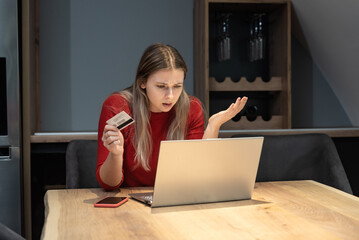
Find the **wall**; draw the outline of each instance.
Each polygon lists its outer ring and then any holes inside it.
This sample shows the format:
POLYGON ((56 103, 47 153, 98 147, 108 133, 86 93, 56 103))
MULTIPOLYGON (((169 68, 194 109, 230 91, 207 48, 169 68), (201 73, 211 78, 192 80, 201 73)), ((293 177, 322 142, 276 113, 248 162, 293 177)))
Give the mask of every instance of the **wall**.
MULTIPOLYGON (((316 68, 317 75, 316 77, 325 79, 329 88, 333 91, 333 95, 337 97, 339 104, 347 115, 352 126, 359 126, 359 112, 357 108, 359 101, 359 95, 356 93, 359 88, 358 74, 359 64, 358 58, 359 48, 359 30, 356 19, 357 19, 359 7, 359 1, 355 0, 338 1, 336 0, 291 0, 293 8, 302 32, 300 35, 301 44, 306 47, 316 68)), ((326 103, 328 104, 323 103, 319 110, 323 109, 327 118, 325 122, 330 121, 330 117, 344 112, 331 109, 331 102, 326 103), (334 112, 329 114, 330 110, 334 112)))
POLYGON ((292 128, 306 128, 341 127, 351 127, 352 125, 347 114, 344 110, 340 102, 315 62, 313 60, 310 54, 301 43, 297 40, 295 36, 292 36, 292 128))
POLYGON ((193 91, 193 0, 184 0, 180 1, 172 0, 145 0, 127 1, 109 0, 105 1, 89 0, 84 1, 78 0, 40 0, 40 87, 41 91, 40 116, 41 131, 96 131, 99 116, 103 100, 111 93, 127 87, 133 82, 137 65, 142 54, 146 47, 155 42, 161 42, 173 45, 180 51, 186 62, 189 70, 185 84, 186 89, 191 95, 193 91))
MULTIPOLYGON (((146 0, 126 1, 109 0, 102 2, 94 0, 40 0, 40 82, 41 94, 40 113, 41 131, 96 131, 98 118, 103 100, 111 93, 126 87, 132 83, 140 56, 146 47, 153 42, 163 42, 171 44, 178 48, 188 64, 189 73, 184 85, 189 93, 193 93, 193 0, 178 1, 174 0, 146 0)), ((348 127, 358 125, 356 106, 359 101, 357 91, 359 82, 355 81, 358 62, 355 58, 359 51, 354 51, 359 44, 358 29, 347 15, 354 14, 354 9, 344 13, 343 6, 352 7, 358 10, 356 0, 348 1, 339 5, 337 1, 329 0, 324 4, 323 0, 310 1, 304 0, 292 0, 294 21, 292 48, 292 119, 294 128, 321 127, 348 127), (325 15, 323 5, 326 5, 325 15)))

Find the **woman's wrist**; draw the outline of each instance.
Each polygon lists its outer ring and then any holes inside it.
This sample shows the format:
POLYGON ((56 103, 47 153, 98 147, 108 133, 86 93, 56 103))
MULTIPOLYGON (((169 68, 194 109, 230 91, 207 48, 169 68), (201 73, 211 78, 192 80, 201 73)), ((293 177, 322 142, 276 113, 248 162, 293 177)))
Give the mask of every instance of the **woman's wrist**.
POLYGON ((109 153, 114 160, 122 159, 124 151, 123 147, 122 149, 117 151, 116 153, 112 152, 109 153))
POLYGON ((219 130, 223 123, 219 121, 216 119, 211 119, 211 117, 208 121, 208 123, 207 127, 208 127, 214 131, 219 131, 219 130))
POLYGON ((123 155, 121 154, 115 154, 111 152, 110 152, 106 160, 100 169, 100 177, 103 182, 107 185, 113 187, 117 186, 122 180, 123 176, 122 174, 123 166, 123 155))
POLYGON ((221 125, 216 124, 209 122, 208 123, 208 124, 205 130, 203 137, 203 139, 214 138, 218 138, 219 130, 221 125))

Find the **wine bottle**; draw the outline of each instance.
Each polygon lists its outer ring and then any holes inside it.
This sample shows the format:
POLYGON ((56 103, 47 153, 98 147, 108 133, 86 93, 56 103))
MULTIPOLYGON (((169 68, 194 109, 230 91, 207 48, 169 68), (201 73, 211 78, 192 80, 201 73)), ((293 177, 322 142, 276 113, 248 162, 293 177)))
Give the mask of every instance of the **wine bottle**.
POLYGON ((258 107, 255 105, 249 105, 246 111, 246 116, 248 121, 255 121, 257 117, 258 113, 258 107))

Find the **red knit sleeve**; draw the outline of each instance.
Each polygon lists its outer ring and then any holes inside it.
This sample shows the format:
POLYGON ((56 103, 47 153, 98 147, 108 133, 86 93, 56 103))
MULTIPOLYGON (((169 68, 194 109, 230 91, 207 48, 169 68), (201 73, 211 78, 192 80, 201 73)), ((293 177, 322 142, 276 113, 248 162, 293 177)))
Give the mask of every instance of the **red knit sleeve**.
POLYGON ((202 105, 199 99, 198 99, 194 97, 190 97, 191 101, 190 105, 190 109, 188 121, 187 126, 187 139, 202 139, 204 132, 204 115, 202 105))
POLYGON ((99 121, 98 130, 98 143, 97 158, 96 177, 100 185, 106 190, 112 190, 117 188, 123 183, 123 178, 119 185, 114 187, 108 185, 104 183, 100 177, 100 169, 103 164, 107 158, 109 153, 108 149, 103 145, 102 138, 105 125, 107 120, 114 116, 118 113, 122 111, 129 113, 129 106, 127 101, 118 93, 114 93, 105 100, 103 104, 99 121))

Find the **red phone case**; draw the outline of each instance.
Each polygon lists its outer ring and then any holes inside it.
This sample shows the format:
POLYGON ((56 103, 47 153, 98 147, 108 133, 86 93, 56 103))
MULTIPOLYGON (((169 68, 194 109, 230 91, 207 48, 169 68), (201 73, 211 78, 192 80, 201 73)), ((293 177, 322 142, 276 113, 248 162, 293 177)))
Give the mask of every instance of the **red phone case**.
POLYGON ((101 201, 102 201, 109 198, 114 198, 112 197, 105 197, 94 204, 95 207, 108 207, 112 208, 117 207, 123 204, 128 201, 128 197, 119 197, 117 198, 122 198, 124 199, 117 201, 119 202, 113 203, 101 203, 101 201))

